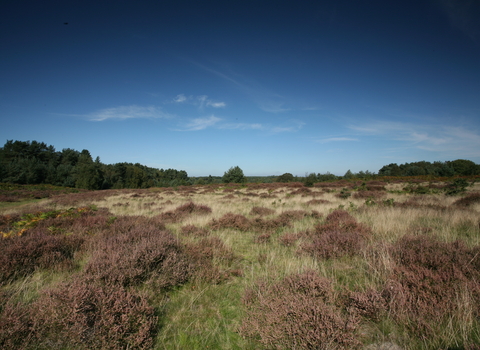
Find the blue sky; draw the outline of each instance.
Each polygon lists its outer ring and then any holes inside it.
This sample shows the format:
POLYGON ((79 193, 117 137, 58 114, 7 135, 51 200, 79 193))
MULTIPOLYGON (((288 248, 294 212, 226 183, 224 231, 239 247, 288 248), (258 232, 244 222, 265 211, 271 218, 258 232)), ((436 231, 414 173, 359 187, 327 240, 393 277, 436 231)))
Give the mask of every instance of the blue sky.
POLYGON ((132 162, 158 168, 185 170, 190 176, 221 175, 232 166, 240 166, 246 175, 279 175, 287 172, 302 176, 307 172, 343 174, 348 170, 376 172, 388 163, 465 159, 480 162, 480 2, 467 0, 367 1, 350 0, 328 1, 233 1, 193 1, 175 0, 153 1, 39 1, 5 0, 0 8, 0 145, 9 140, 35 140, 44 142, 57 148, 87 149, 105 163, 132 162))

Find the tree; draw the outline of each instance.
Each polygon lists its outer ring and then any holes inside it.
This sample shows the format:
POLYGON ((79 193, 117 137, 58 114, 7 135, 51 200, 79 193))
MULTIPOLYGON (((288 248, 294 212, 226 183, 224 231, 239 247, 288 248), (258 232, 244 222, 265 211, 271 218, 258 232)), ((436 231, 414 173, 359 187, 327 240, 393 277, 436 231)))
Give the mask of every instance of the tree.
POLYGON ((294 176, 290 173, 284 173, 276 178, 275 182, 286 183, 295 181, 295 180, 294 176))
POLYGON ((476 165, 473 161, 462 159, 458 159, 447 163, 454 169, 455 175, 476 175, 477 171, 477 169, 476 165))
POLYGON ((317 181, 317 177, 315 173, 309 173, 311 174, 306 174, 304 181, 304 185, 308 187, 312 187, 317 181))
POLYGON ((344 174, 343 178, 346 179, 350 179, 354 177, 354 175, 351 171, 350 169, 344 174))
POLYGON ((226 172, 225 172, 222 179, 224 183, 244 183, 246 182, 246 178, 244 175, 243 170, 238 166, 234 166, 236 167, 232 167, 226 172))
POLYGON ((75 174, 75 187, 80 188, 94 190, 100 189, 103 182, 103 176, 101 168, 102 166, 98 157, 95 162, 93 160, 89 151, 84 149, 79 155, 78 162, 74 170, 75 174))

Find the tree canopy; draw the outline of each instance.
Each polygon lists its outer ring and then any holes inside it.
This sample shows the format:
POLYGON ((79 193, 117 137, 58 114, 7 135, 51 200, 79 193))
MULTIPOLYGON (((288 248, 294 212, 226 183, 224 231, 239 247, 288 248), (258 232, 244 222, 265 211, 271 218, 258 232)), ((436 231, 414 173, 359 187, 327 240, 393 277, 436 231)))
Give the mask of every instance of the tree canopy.
POLYGON ((185 185, 190 184, 188 174, 183 170, 151 168, 138 163, 134 164, 130 163, 103 164, 98 156, 94 161, 88 150, 77 151, 69 148, 64 149, 60 152, 56 151, 54 147, 35 141, 15 141, 9 140, 0 150, 0 182, 6 182, 20 184, 46 184, 95 190, 100 189, 119 188, 140 188, 185 185))
POLYGON ((232 167, 227 171, 225 172, 222 179, 224 183, 244 183, 246 182, 246 178, 244 175, 243 170, 238 166, 234 166, 236 167, 232 167))

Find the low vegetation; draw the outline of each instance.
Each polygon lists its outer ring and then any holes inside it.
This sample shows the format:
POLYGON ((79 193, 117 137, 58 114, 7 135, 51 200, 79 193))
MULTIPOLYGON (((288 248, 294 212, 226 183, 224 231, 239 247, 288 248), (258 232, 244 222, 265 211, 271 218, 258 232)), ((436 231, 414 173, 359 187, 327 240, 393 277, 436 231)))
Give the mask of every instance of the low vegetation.
POLYGON ((4 204, 0 211, 0 349, 404 349, 480 349, 480 184, 471 180, 416 181, 404 182, 388 178, 369 181, 348 180, 302 184, 288 176, 289 182, 264 184, 233 183, 141 189, 114 189, 99 191, 58 191, 53 187, 38 188, 2 185, 4 204))

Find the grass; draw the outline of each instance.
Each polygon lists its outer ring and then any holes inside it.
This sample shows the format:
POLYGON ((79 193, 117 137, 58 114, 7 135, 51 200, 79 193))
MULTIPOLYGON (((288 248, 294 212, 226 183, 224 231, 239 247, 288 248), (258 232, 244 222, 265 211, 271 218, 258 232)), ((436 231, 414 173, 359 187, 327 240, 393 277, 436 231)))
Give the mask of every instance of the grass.
MULTIPOLYGON (((114 339, 115 344, 137 344, 138 348, 179 349, 339 348, 380 349, 388 343, 403 349, 471 349, 480 346, 480 289, 474 273, 480 246, 480 203, 473 201, 461 206, 454 203, 460 198, 480 192, 480 182, 468 188, 468 194, 448 197, 439 191, 419 195, 405 192, 406 182, 371 186, 375 190, 361 194, 362 187, 350 188, 351 197, 339 196, 348 183, 327 186, 306 188, 278 184, 243 186, 202 186, 171 189, 117 190, 53 195, 24 207, 22 202, 13 202, 0 209, 0 216, 30 213, 83 207, 96 208, 74 217, 57 217, 45 219, 24 233, 26 238, 38 231, 54 235, 76 235, 84 241, 65 266, 59 269, 51 267, 39 251, 32 261, 40 266, 14 279, 0 281, 0 314, 8 311, 9 325, 25 320, 26 315, 15 317, 15 305, 30 305, 39 319, 59 305, 48 300, 54 294, 85 287, 82 283, 63 286, 62 281, 85 280, 95 284, 92 290, 78 293, 117 293, 135 314, 148 306, 133 301, 147 299, 159 320, 152 335, 142 334, 142 342, 133 337, 114 339), (460 274, 449 276, 447 266, 440 276, 427 265, 420 265, 428 256, 429 249, 457 253, 461 266, 452 265, 460 274), (113 280, 95 277, 110 264, 119 264, 111 273, 132 275, 128 283, 118 277, 113 280), (431 294, 441 290, 449 301, 436 294, 441 314, 418 302, 431 294), (331 284, 328 298, 321 300, 316 286, 303 281, 310 280, 331 284), (117 239, 122 244, 118 254, 103 254, 117 239), (337 323, 347 320, 351 327, 345 334, 336 332, 337 323), (308 326, 292 331, 297 324, 311 325, 311 332, 303 335, 304 343, 297 336, 308 326), (420 289, 411 288, 412 278, 422 274, 430 284, 415 280, 420 289), (333 212, 348 221, 336 223, 327 218, 333 212), (354 244, 355 250, 337 250, 343 244, 354 244), (182 276, 172 263, 187 269, 182 276), (411 247, 407 237, 420 240, 411 247), (411 265, 405 264, 404 256, 411 256, 411 265), (170 248, 163 253, 162 244, 170 244, 170 248), (320 250, 327 245, 332 245, 327 253, 320 250), (148 249, 150 243, 155 245, 157 252, 148 249), (292 282, 304 287, 291 289, 292 282), (152 261, 138 262, 144 256, 152 261), (315 309, 305 307, 313 302, 315 309)), ((20 326, 9 334, 21 334, 32 343, 18 343, 26 349, 46 346, 49 332, 39 329, 39 339, 20 326)), ((90 344, 103 344, 109 331, 106 327, 96 338, 89 338, 90 344)), ((99 310, 99 317, 115 317, 106 311, 99 310)), ((12 238, 22 243, 24 236, 12 238)), ((47 253, 56 255, 54 246, 47 253)), ((433 253, 432 259, 443 255, 433 253)), ((49 327, 61 327, 53 322, 49 327)))

